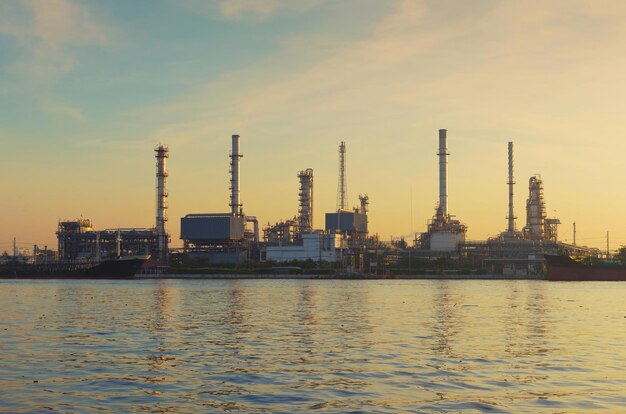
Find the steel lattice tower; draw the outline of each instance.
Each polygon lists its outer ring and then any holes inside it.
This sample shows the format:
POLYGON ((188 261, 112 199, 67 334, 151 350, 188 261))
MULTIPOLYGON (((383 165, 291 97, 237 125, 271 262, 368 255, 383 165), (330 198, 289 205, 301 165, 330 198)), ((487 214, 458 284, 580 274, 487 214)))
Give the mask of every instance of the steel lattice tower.
POLYGON ((299 193, 299 215, 298 219, 299 223, 299 229, 300 233, 307 233, 312 231, 313 227, 313 171, 311 168, 299 172, 298 176, 300 184, 299 193))
POLYGON ((158 249, 158 260, 163 263, 167 263, 168 257, 168 245, 169 237, 164 226, 168 220, 167 215, 167 209, 168 207, 166 199, 168 196, 166 189, 166 179, 168 175, 166 168, 166 160, 169 156, 169 148, 164 145, 160 145, 155 148, 157 164, 157 169, 156 174, 157 184, 156 188, 157 192, 156 219, 157 245, 158 249))
POLYGON ((345 210, 348 204, 347 195, 346 170, 345 168, 346 158, 345 160, 346 151, 345 142, 341 141, 339 148, 339 177, 337 197, 337 210, 345 210))

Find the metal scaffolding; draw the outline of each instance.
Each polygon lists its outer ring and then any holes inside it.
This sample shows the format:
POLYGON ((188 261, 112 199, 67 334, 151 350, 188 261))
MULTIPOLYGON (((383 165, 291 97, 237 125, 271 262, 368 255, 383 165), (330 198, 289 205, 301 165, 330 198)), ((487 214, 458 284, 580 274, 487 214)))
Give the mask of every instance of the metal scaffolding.
POLYGON ((310 168, 303 171, 300 171, 298 175, 300 185, 299 190, 299 209, 298 213, 299 229, 300 233, 307 233, 312 231, 313 227, 313 170, 310 168))

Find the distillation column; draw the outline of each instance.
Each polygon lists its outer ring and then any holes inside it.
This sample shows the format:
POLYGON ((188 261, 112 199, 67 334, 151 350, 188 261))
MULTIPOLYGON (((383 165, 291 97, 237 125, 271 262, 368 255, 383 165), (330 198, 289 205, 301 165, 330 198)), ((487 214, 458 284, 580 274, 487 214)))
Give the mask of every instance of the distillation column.
POLYGON ((448 210, 447 179, 447 156, 449 155, 447 147, 447 129, 439 129, 439 151, 437 155, 439 156, 439 206, 440 214, 445 218, 448 214, 448 210))
POLYGON ((156 170, 157 186, 156 229, 157 237, 158 260, 163 263, 167 263, 168 257, 168 235, 164 226, 168 220, 167 215, 167 209, 168 207, 166 199, 168 196, 166 189, 166 179, 168 175, 166 168, 166 160, 169 156, 169 148, 164 145, 160 145, 155 148, 157 163, 157 172, 156 170))
POLYGON ((232 151, 230 156, 231 160, 231 181, 230 185, 231 193, 231 199, 230 203, 231 209, 231 214, 234 216, 241 214, 242 205, 240 201, 240 160, 243 155, 240 152, 240 135, 232 135, 232 151))

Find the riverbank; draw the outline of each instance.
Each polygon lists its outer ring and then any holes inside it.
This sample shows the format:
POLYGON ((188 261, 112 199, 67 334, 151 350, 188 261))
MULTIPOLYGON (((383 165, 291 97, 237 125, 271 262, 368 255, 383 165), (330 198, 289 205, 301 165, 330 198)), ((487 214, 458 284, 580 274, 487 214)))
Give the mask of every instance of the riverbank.
POLYGON ((538 275, 521 275, 473 274, 413 275, 382 275, 360 274, 268 274, 154 274, 156 275, 145 274, 137 275, 135 279, 175 279, 179 280, 196 279, 216 279, 221 280, 254 279, 296 279, 311 280, 315 279, 332 280, 441 280, 542 280, 544 276, 538 275))

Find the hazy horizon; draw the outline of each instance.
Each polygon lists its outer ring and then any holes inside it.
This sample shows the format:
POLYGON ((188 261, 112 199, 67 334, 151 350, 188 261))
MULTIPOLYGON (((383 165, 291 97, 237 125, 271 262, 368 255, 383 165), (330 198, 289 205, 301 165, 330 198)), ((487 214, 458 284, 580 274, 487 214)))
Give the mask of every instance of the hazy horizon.
POLYGON ((518 230, 525 226, 529 176, 542 175, 548 216, 560 218, 559 239, 572 242, 572 221, 577 223, 577 244, 606 248, 606 231, 610 231, 612 250, 626 243, 626 223, 622 217, 626 196, 616 188, 624 173, 626 85, 621 79, 626 70, 624 53, 626 4, 616 1, 487 1, 476 3, 457 1, 303 1, 253 0, 103 2, 63 0, 5 1, 0 4, 0 147, 4 157, 0 169, 5 196, 0 199, 0 251, 9 250, 14 236, 22 248, 36 243, 56 248, 56 227, 59 219, 90 218, 96 229, 155 226, 155 144, 168 144, 169 231, 173 247, 179 246, 179 218, 189 213, 228 212, 228 169, 231 134, 241 134, 241 193, 245 214, 257 216, 262 226, 297 214, 298 170, 314 168, 314 227, 322 227, 325 213, 336 209, 338 142, 346 141, 349 202, 356 205, 360 193, 370 196, 370 231, 385 240, 424 231, 438 201, 437 130, 448 129, 449 163, 449 211, 468 226, 467 239, 481 240, 506 230, 508 205, 507 174, 507 141, 515 142, 515 208, 518 230))

